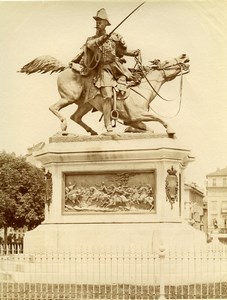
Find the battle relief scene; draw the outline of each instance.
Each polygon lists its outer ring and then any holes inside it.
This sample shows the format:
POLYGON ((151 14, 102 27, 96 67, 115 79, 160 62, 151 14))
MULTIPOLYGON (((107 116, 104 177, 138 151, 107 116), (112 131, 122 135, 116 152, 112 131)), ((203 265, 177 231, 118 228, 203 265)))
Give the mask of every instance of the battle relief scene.
POLYGON ((114 173, 96 174, 82 174, 78 175, 74 174, 65 175, 64 213, 81 212, 129 212, 155 212, 155 172, 142 172, 138 173, 134 172, 114 173))

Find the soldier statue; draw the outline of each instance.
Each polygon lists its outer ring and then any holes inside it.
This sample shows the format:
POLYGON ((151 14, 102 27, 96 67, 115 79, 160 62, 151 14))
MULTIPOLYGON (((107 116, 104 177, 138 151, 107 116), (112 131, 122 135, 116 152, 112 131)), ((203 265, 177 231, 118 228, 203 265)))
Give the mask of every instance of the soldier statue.
MULTIPOLYGON (((53 57, 49 56, 40 56, 23 66, 19 72, 29 74, 37 72, 43 73, 52 72, 61 72, 57 80, 58 91, 60 95, 60 99, 48 108, 61 122, 61 130, 63 135, 67 135, 67 120, 60 112, 61 109, 75 103, 78 107, 70 118, 92 135, 99 134, 86 124, 82 119, 88 112, 96 110, 103 112, 105 129, 111 134, 113 120, 115 124, 117 119, 123 121, 123 125, 129 126, 126 132, 140 132, 149 131, 145 123, 150 121, 159 122, 165 129, 169 137, 173 137, 175 132, 167 122, 158 116, 158 114, 149 110, 150 104, 157 95, 163 99, 169 101, 159 95, 158 91, 165 82, 173 80, 179 75, 183 75, 189 73, 189 59, 187 55, 183 54, 176 58, 162 62, 158 60, 154 60, 151 66, 144 67, 140 58, 140 50, 129 51, 122 37, 116 33, 117 28, 124 22, 140 7, 144 4, 144 2, 138 6, 128 15, 108 34, 106 32, 106 27, 111 26, 104 8, 100 9, 93 18, 96 20, 96 34, 88 38, 83 46, 83 51, 76 56, 68 65, 62 63, 53 57), (124 63, 126 55, 134 57, 136 62, 133 68, 128 69, 124 63), (126 88, 133 86, 135 88, 128 89, 126 88)), ((180 91, 180 98, 182 94, 182 80, 181 78, 180 91)))
POLYGON ((132 80, 132 74, 124 65, 125 61, 124 56, 130 56, 135 57, 140 54, 140 50, 131 51, 127 49, 127 45, 120 34, 113 32, 108 35, 106 32, 106 27, 111 25, 104 7, 103 9, 98 10, 96 16, 92 17, 96 20, 96 34, 93 36, 87 39, 82 52, 71 61, 70 65, 73 69, 74 64, 79 64, 81 76, 88 76, 92 71, 94 75, 93 77, 95 86, 98 88, 103 98, 103 108, 104 124, 108 133, 113 131, 111 123, 111 115, 113 99, 113 89, 122 95, 125 94, 127 86, 127 81, 132 80))

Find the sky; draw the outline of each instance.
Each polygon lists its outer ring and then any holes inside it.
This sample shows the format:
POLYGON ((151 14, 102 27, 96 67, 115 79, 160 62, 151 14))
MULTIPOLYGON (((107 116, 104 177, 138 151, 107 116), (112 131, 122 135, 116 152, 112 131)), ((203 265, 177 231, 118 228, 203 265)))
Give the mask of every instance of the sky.
MULTIPOLYGON (((118 28, 117 32, 123 36, 129 49, 141 49, 144 66, 151 60, 158 58, 162 60, 171 59, 185 53, 190 57, 190 73, 184 76, 183 83, 183 94, 180 112, 175 116, 180 104, 179 92, 180 84, 180 78, 164 84, 160 91, 161 96, 176 100, 172 102, 165 102, 157 96, 153 101, 151 107, 168 121, 176 131, 177 139, 190 150, 192 155, 196 158, 194 162, 189 164, 185 172, 187 182, 194 182, 200 186, 204 186, 206 175, 218 168, 223 168, 227 166, 227 6, 227 0, 201 1, 168 1, 158 0, 147 1, 118 28)), ((18 1, 14 2, 0 1, 0 49, 1 53, 0 62, 0 76, 1 80, 0 99, 1 104, 0 119, 0 151, 14 152, 18 155, 26 155, 28 148, 40 142, 48 142, 48 138, 60 131, 60 122, 49 110, 49 106, 58 101, 57 80, 58 74, 37 74, 27 75, 17 72, 21 67, 35 58, 42 55, 51 55, 66 64, 79 53, 81 48, 88 36, 92 36, 95 32, 95 21, 93 17, 100 8, 106 9, 111 24, 108 28, 109 32, 117 25, 133 10, 143 2, 131 1, 94 1, 90 2, 86 1, 18 1)), ((87 133, 68 118, 76 110, 76 105, 71 105, 61 111, 68 119, 68 132, 83 135, 87 133)), ((100 112, 86 115, 84 120, 100 133, 105 132, 103 123, 98 122, 100 112)), ((160 125, 149 122, 148 127, 158 133, 165 133, 160 125)), ((115 132, 123 132, 124 128, 119 124, 115 132)), ((135 65, 132 60, 127 64, 135 65)))

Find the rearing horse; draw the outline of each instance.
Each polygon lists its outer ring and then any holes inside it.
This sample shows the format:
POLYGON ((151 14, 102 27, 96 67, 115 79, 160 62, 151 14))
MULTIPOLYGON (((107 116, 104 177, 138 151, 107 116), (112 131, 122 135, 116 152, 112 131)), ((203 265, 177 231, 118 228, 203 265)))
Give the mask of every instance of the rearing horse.
MULTIPOLYGON (((160 62, 152 68, 151 67, 146 75, 142 80, 140 84, 130 89, 126 98, 121 100, 117 100, 115 108, 118 114, 118 118, 122 120, 124 124, 140 130, 147 131, 146 125, 143 122, 155 121, 161 123, 166 129, 167 134, 172 137, 175 133, 168 124, 154 113, 149 112, 149 107, 152 100, 157 96, 160 89, 163 84, 176 78, 183 71, 187 74, 189 71, 189 57, 185 54, 183 54, 179 57, 168 61, 160 62)), ((42 56, 35 59, 21 68, 20 72, 28 74, 38 72, 42 73, 51 72, 61 72, 57 80, 58 90, 61 97, 59 101, 52 105, 49 109, 53 113, 60 119, 62 133, 67 129, 67 121, 65 117, 59 113, 61 109, 69 105, 74 103, 78 105, 77 109, 70 118, 84 128, 89 133, 93 136, 98 134, 81 120, 83 116, 93 109, 103 112, 103 100, 100 94, 98 94, 92 99, 88 99, 88 101, 84 101, 84 90, 89 89, 92 82, 91 78, 83 76, 78 72, 63 64, 54 58, 47 56, 42 56)))

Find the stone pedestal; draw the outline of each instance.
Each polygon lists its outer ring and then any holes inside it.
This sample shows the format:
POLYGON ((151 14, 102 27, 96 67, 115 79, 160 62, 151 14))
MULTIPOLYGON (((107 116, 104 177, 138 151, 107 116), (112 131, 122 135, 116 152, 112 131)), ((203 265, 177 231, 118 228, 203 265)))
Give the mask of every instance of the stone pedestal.
POLYGON ((191 246, 204 241, 206 236, 184 223, 183 207, 184 197, 184 170, 188 163, 193 160, 189 150, 179 145, 177 140, 171 139, 164 135, 142 134, 125 134, 118 135, 90 137, 58 136, 52 137, 47 145, 32 154, 34 159, 40 162, 48 172, 52 173, 52 194, 51 201, 46 206, 45 221, 34 230, 26 233, 24 248, 25 252, 44 251, 64 251, 71 250, 79 245, 84 245, 96 247, 103 245, 128 246, 134 244, 152 244, 154 248, 159 247, 160 243, 164 243, 166 247, 191 246))

